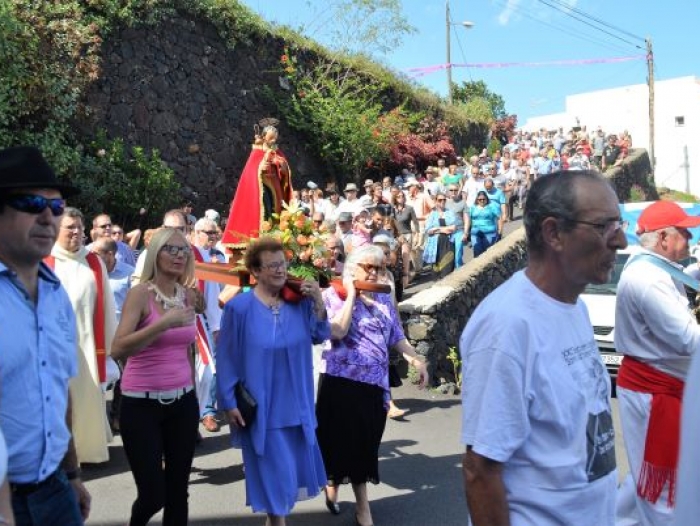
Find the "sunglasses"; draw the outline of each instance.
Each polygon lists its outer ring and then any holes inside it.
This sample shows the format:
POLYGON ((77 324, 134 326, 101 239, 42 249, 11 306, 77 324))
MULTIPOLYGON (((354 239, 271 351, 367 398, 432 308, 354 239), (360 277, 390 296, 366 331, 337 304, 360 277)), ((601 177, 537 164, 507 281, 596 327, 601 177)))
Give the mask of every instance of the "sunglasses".
POLYGON ((164 252, 173 257, 178 257, 180 256, 187 257, 191 254, 191 250, 189 246, 180 246, 174 245, 166 244, 162 246, 161 251, 164 252))
POLYGON ((378 274, 383 271, 383 266, 366 263, 357 263, 357 266, 361 268, 368 274, 369 274, 373 271, 377 274, 378 274))
POLYGON ((26 194, 8 196, 4 201, 5 204, 18 211, 31 214, 41 214, 47 207, 50 208, 52 215, 56 217, 63 215, 65 209, 66 203, 64 199, 60 198, 49 199, 39 195, 26 194))

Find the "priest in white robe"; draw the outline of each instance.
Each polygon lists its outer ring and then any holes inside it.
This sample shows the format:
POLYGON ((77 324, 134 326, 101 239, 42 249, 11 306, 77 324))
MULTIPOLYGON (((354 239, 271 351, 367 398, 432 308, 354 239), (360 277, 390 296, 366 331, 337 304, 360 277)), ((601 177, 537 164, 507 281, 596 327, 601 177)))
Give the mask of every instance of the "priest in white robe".
POLYGON ((101 388, 98 362, 109 356, 113 337, 117 326, 116 311, 106 269, 99 256, 96 263, 91 258, 96 257, 83 246, 84 220, 78 209, 67 207, 61 221, 58 237, 48 261, 67 292, 76 315, 79 346, 78 352, 79 374, 69 383, 72 402, 72 427, 74 440, 79 462, 100 463, 109 461, 108 444, 113 439, 106 415, 106 402, 101 388), (98 286, 95 278, 101 276, 102 302, 104 325, 103 337, 105 354, 99 360, 96 344, 96 338, 95 315, 98 286), (95 265, 99 265, 101 269, 94 269, 95 265))

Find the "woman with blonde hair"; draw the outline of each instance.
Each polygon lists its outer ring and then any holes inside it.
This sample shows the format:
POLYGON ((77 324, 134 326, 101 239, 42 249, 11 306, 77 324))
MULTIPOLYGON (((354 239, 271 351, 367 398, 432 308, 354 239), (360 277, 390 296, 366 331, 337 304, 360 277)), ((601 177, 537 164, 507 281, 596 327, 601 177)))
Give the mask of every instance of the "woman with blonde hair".
POLYGON ((193 384, 193 368, 190 347, 195 341, 195 319, 194 260, 191 248, 183 233, 173 228, 161 228, 154 233, 148 248, 140 284, 134 286, 128 293, 112 348, 112 355, 115 359, 128 360, 122 378, 122 396, 120 422, 123 444, 137 487, 137 497, 131 510, 130 526, 145 526, 158 511, 164 509, 163 524, 171 526, 185 526, 188 521, 188 484, 197 435, 199 412, 193 384))

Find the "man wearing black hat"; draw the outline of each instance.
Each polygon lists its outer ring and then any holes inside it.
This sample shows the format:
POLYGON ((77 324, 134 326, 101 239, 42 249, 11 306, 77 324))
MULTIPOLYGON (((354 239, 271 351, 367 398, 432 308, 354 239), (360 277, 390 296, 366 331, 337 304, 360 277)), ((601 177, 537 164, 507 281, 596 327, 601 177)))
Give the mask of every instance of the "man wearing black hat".
POLYGON ((80 472, 71 436, 71 406, 67 382, 78 372, 76 322, 67 294, 54 274, 41 260, 51 253, 65 206, 64 198, 79 193, 76 188, 60 182, 37 149, 32 147, 16 147, 0 151, 0 332, 3 336, 3 351, 0 356, 0 424, 8 444, 8 474, 12 495, 12 504, 17 525, 65 526, 82 525, 90 510, 90 496, 80 479, 80 472))

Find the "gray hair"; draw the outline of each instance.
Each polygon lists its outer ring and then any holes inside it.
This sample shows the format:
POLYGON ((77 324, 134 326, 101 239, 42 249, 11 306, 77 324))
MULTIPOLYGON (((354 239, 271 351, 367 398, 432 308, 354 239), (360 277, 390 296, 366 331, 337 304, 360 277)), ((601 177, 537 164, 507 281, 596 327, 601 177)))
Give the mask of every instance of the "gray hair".
POLYGON ((216 230, 217 226, 216 222, 206 217, 203 217, 196 221, 194 228, 195 231, 204 231, 210 229, 216 230))
POLYGON ((80 210, 74 207, 65 207, 62 217, 76 218, 80 219, 81 223, 85 225, 84 215, 80 210))
POLYGON ((597 170, 580 170, 576 171, 562 171, 539 177, 532 185, 528 193, 523 220, 526 232, 528 247, 533 253, 544 253, 545 245, 542 235, 542 223, 546 218, 551 217, 562 219, 561 231, 571 231, 575 226, 574 220, 579 212, 578 207, 577 190, 579 182, 584 181, 598 182, 609 186, 608 182, 597 170))
POLYGON ((655 248, 658 242, 659 238, 659 231, 653 231, 651 232, 645 232, 639 235, 639 245, 646 249, 651 249, 655 248))
POLYGON ((345 263, 343 270, 343 278, 354 278, 358 265, 365 260, 373 260, 374 264, 380 265, 385 256, 381 247, 373 245, 365 245, 353 250, 349 255, 345 263))
POLYGON ((661 232, 672 233, 679 233, 678 229, 674 227, 668 227, 657 230, 649 232, 645 232, 639 235, 639 242, 642 247, 646 249, 653 249, 657 246, 661 232))

